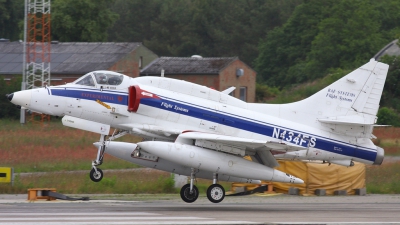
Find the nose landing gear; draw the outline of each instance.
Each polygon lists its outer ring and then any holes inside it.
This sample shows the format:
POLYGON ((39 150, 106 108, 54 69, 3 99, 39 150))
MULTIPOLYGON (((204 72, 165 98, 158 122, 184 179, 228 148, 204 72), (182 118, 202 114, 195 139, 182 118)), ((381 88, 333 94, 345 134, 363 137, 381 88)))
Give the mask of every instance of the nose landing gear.
POLYGON ((105 139, 106 135, 102 135, 101 134, 100 139, 101 146, 99 146, 97 155, 96 160, 92 161, 92 169, 90 172, 90 178, 93 182, 97 182, 101 181, 103 177, 103 173, 101 169, 97 168, 97 166, 101 165, 103 161, 105 149, 105 139))
POLYGON ((101 181, 103 177, 103 173, 101 169, 99 168, 93 167, 91 171, 90 172, 90 178, 93 182, 97 182, 101 181))
MULTIPOLYGON (((96 167, 99 166, 103 163, 104 154, 106 149, 106 138, 107 136, 102 134, 100 137, 100 141, 101 145, 98 147, 98 151, 97 155, 96 160, 92 161, 92 169, 89 174, 90 178, 93 182, 98 182, 102 180, 103 176, 103 171, 99 168, 96 167)), ((129 132, 125 131, 121 131, 115 130, 112 136, 108 138, 107 142, 108 141, 111 141, 115 139, 123 136, 129 132)))

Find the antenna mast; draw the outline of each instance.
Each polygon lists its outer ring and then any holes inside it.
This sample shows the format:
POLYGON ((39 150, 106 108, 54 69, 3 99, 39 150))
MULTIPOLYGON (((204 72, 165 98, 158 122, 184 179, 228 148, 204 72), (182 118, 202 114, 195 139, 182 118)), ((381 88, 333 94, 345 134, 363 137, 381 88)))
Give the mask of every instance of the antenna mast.
MULTIPOLYGON (((50 0, 25 0, 24 36, 23 57, 23 78, 21 88, 21 90, 39 88, 50 84, 50 70, 51 48, 51 27, 50 0)), ((26 123, 25 114, 25 110, 21 109, 20 123, 26 123)))
POLYGON ((27 25, 26 36, 26 62, 25 66, 26 74, 25 72, 26 80, 26 89, 32 89, 45 86, 50 84, 50 73, 51 41, 50 4, 50 0, 27 0, 28 2, 27 20, 26 21, 27 25))

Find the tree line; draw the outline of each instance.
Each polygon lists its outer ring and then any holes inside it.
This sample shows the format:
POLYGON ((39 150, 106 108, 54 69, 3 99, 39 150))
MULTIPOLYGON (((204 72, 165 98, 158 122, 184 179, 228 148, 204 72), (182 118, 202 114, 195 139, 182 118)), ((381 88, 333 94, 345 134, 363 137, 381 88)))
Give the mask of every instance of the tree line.
MULTIPOLYGON (((52 40, 57 40, 63 42, 143 42, 145 46, 161 56, 189 56, 197 54, 207 57, 226 57, 237 56, 251 66, 258 55, 258 42, 270 31, 276 27, 281 26, 289 17, 296 6, 300 4, 301 0, 238 0, 232 1, 226 0, 117 0, 51 0, 51 6, 52 40)), ((0 0, 0 37, 7 38, 13 41, 22 39, 23 17, 23 6, 24 0, 0 0)))
MULTIPOLYGON (((176 56, 185 57, 193 55, 201 55, 205 57, 216 57, 237 56, 257 71, 257 82, 262 90, 262 85, 266 85, 274 90, 290 89, 293 85, 320 78, 339 69, 354 69, 367 62, 383 47, 392 40, 400 37, 400 1, 396 0, 377 1, 373 0, 237 0, 84 0, 52 0, 52 39, 64 42, 100 42, 104 41, 123 42, 140 42, 160 56, 176 56)), ((12 41, 22 39, 23 15, 23 0, 0 0, 0 37, 8 38, 12 41)), ((399 68, 399 61, 388 57, 386 61, 391 67, 381 104, 400 111, 400 93, 397 89, 400 79, 397 70, 391 68, 399 68)))

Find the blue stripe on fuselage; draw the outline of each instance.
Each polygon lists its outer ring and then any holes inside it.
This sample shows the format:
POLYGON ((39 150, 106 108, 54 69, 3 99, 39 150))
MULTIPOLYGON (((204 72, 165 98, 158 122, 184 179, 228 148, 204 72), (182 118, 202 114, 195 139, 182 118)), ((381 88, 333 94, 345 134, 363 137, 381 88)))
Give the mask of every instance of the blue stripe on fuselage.
POLYGON ((65 97, 77 98, 81 99, 92 100, 96 101, 97 99, 104 102, 118 104, 123 105, 127 105, 128 103, 128 96, 125 94, 117 94, 105 92, 97 92, 86 89, 80 89, 76 90, 64 88, 62 89, 51 89, 52 96, 53 95, 65 97))
MULTIPOLYGON (((263 122, 259 123, 228 115, 219 113, 218 111, 210 109, 203 109, 186 104, 164 99, 147 98, 141 99, 140 103, 149 106, 197 118, 240 129, 271 137, 273 137, 273 132, 276 127, 267 125, 263 122)), ((308 142, 299 142, 303 135, 309 135, 309 139, 315 136, 314 145, 312 147, 324 150, 330 152, 348 156, 355 157, 371 161, 375 161, 376 157, 376 151, 370 150, 365 150, 358 148, 354 145, 342 143, 336 140, 334 141, 300 132, 294 131, 290 129, 280 128, 281 130, 280 135, 283 131, 287 131, 285 136, 282 138, 287 140, 289 131, 292 131, 291 140, 293 140, 297 137, 297 143, 291 142, 293 143, 307 148, 308 142)))

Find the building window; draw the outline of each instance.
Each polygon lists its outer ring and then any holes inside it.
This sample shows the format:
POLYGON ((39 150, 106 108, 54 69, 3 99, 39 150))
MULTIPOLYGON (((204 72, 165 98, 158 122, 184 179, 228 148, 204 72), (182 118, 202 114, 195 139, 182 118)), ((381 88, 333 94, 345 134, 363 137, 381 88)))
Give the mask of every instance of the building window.
POLYGON ((228 94, 233 97, 234 97, 234 95, 235 91, 233 91, 228 94))
POLYGON ((144 57, 140 56, 139 61, 139 69, 142 69, 143 67, 143 58, 144 57))
POLYGON ((243 101, 247 101, 247 87, 240 87, 240 94, 239 99, 243 101))

